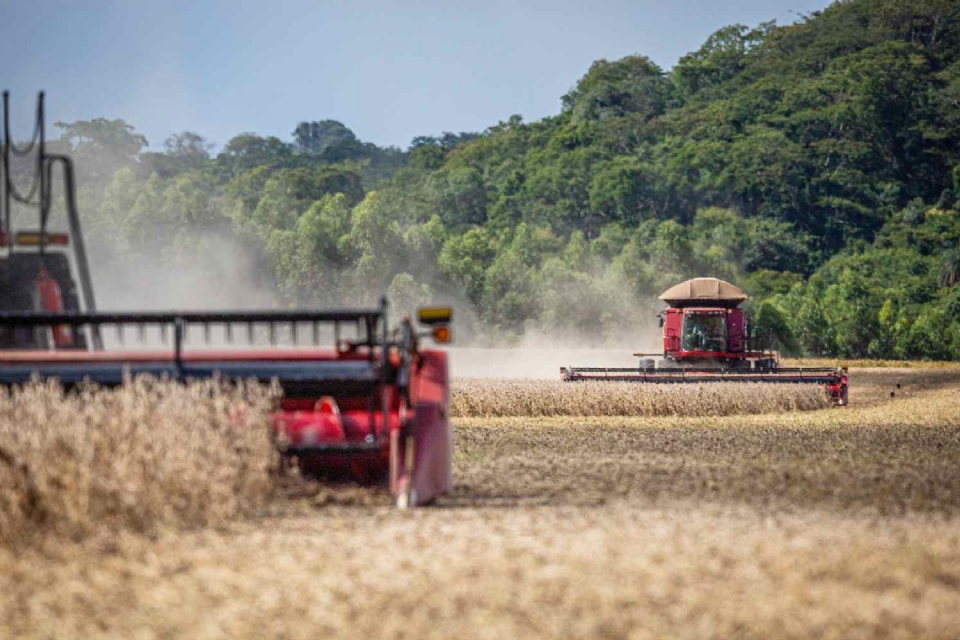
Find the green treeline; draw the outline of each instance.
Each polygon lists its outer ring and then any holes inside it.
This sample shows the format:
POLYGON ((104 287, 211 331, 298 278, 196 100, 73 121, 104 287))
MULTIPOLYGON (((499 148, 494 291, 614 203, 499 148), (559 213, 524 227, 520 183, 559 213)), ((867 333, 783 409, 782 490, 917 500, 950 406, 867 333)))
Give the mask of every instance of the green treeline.
POLYGON ((384 291, 403 309, 433 300, 452 301, 462 309, 466 335, 505 338, 534 331, 605 339, 631 327, 649 335, 656 294, 688 276, 717 276, 745 288, 756 320, 777 333, 784 350, 815 356, 960 359, 960 65, 960 4, 954 0, 845 0, 789 26, 725 27, 667 73, 642 55, 595 63, 564 97, 560 114, 527 124, 517 115, 480 133, 417 137, 407 151, 360 142, 349 128, 336 121, 302 122, 289 140, 238 134, 213 157, 203 137, 188 132, 169 139, 164 153, 145 152, 145 141, 125 122, 100 120, 63 124, 63 143, 78 160, 88 241, 97 248, 99 269, 119 269, 148 256, 159 268, 202 256, 217 259, 211 247, 227 238, 251 253, 278 306, 362 304, 384 291))

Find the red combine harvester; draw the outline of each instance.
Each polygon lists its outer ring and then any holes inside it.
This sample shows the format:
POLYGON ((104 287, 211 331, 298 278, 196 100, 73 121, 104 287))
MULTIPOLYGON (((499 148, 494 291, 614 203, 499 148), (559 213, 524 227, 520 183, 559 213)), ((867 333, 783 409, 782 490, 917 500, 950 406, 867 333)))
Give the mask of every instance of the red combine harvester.
POLYGON ((72 161, 68 158, 45 153, 43 133, 43 95, 38 104, 37 146, 39 179, 35 198, 18 193, 11 180, 10 152, 27 153, 10 142, 6 92, 4 98, 3 184, 5 188, 0 233, 0 386, 22 385, 33 379, 56 379, 68 390, 89 381, 104 387, 120 386, 128 376, 148 375, 182 381, 215 377, 226 380, 276 381, 284 393, 272 421, 277 445, 285 460, 296 460, 304 474, 388 486, 399 507, 427 504, 452 488, 452 432, 449 420, 449 388, 446 353, 421 347, 421 338, 430 336, 438 343, 450 342, 450 308, 421 309, 417 317, 428 330, 417 332, 409 318, 390 329, 385 298, 377 308, 333 311, 144 312, 124 313, 97 312, 75 204, 72 161), (155 329, 172 347, 158 350, 104 350, 101 329, 111 325, 122 342, 125 327, 134 327, 142 338, 155 329), (48 233, 47 220, 51 206, 51 173, 55 164, 63 166, 70 234, 48 233), (247 348, 186 348, 190 328, 201 329, 207 346, 214 330, 230 343, 238 326, 246 328, 247 348), (40 209, 39 229, 20 233, 11 231, 11 198, 40 209), (83 309, 71 273, 71 260, 80 274, 83 309), (255 335, 269 334, 271 348, 253 347, 255 335), (278 328, 288 336, 293 346, 276 347, 278 328), (306 332, 312 336, 311 347, 299 347, 299 336, 306 332), (333 347, 320 348, 321 337, 330 337, 333 347))
POLYGON ((754 382, 771 383, 820 384, 827 389, 836 405, 847 405, 848 381, 846 371, 839 368, 781 368, 776 351, 769 349, 769 342, 758 338, 750 329, 746 312, 738 306, 748 298, 738 287, 715 278, 697 278, 678 284, 659 296, 668 306, 659 316, 663 334, 663 353, 635 353, 641 360, 638 368, 561 367, 563 380, 573 382, 591 380, 654 383, 754 382))

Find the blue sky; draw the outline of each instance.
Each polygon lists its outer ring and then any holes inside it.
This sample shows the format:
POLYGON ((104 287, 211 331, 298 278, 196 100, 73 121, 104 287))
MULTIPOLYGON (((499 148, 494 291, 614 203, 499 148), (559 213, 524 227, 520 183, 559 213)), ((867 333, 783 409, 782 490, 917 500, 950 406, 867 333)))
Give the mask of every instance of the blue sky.
POLYGON ((597 58, 613 59, 636 53, 647 55, 666 70, 720 27, 737 22, 752 26, 772 18, 782 25, 828 5, 828 0, 651 1, 491 0, 467 3, 451 1, 392 2, 387 0, 309 2, 305 0, 242 1, 0 0, 0 54, 4 63, 0 85, 14 91, 16 137, 28 136, 34 93, 41 88, 48 92, 48 121, 120 117, 134 125, 158 149, 169 134, 191 129, 220 145, 242 131, 288 138, 299 120, 340 119, 365 140, 406 147, 414 136, 451 131, 478 131, 518 113, 529 121, 559 112, 561 98, 597 58))

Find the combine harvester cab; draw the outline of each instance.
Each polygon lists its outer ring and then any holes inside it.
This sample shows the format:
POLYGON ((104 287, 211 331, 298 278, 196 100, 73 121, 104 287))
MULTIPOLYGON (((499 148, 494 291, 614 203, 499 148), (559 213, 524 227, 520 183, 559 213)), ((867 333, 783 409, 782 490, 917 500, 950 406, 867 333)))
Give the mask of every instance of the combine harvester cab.
POLYGON ((452 433, 449 417, 449 386, 446 353, 421 347, 421 339, 431 337, 438 343, 450 342, 451 309, 443 307, 420 309, 419 322, 427 328, 418 332, 409 318, 393 328, 389 325, 385 298, 377 308, 325 311, 147 312, 97 312, 76 206, 71 158, 46 153, 43 130, 43 94, 39 99, 37 134, 27 150, 14 147, 9 136, 7 97, 4 92, 3 182, 5 187, 0 214, 0 382, 0 386, 22 385, 33 380, 56 380, 68 390, 89 383, 115 388, 134 376, 146 375, 178 381, 213 378, 278 384, 282 393, 271 425, 283 462, 295 461, 303 474, 387 486, 399 507, 428 504, 452 487, 452 433), (52 202, 50 184, 53 167, 62 166, 70 234, 49 233, 46 224, 52 202), (25 196, 16 190, 10 171, 10 153, 28 154, 36 146, 38 187, 25 196), (104 328, 113 330, 121 344, 126 328, 134 328, 142 340, 152 334, 169 346, 158 350, 104 349, 104 328), (40 209, 38 230, 12 232, 11 200, 40 209), (237 328, 246 329, 246 347, 231 346, 237 328), (187 341, 201 330, 204 346, 187 348, 187 341), (269 336, 269 348, 254 347, 257 336, 269 336), (290 346, 277 347, 278 329, 289 339, 290 346), (71 266, 78 272, 83 306, 72 275, 71 266), (305 331, 311 333, 311 346, 299 345, 305 331), (226 346, 210 347, 214 332, 226 346), (330 339, 332 347, 321 348, 322 339, 330 339))
POLYGON ((608 381, 658 383, 750 382, 798 384, 819 384, 827 390, 836 406, 846 406, 848 394, 848 380, 846 371, 839 368, 781 368, 777 353, 750 331, 749 320, 745 311, 739 305, 747 299, 746 294, 733 284, 714 278, 697 278, 675 285, 659 297, 668 305, 659 316, 663 342, 663 353, 635 353, 641 364, 636 368, 563 367, 560 374, 565 381, 608 381))

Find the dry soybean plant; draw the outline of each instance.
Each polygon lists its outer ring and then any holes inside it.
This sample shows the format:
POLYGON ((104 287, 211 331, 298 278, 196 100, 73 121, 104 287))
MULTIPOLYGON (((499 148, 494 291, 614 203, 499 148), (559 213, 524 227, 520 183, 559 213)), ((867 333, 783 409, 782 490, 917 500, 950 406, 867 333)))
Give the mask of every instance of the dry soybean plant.
POLYGON ((461 378, 455 381, 452 390, 452 417, 617 416, 720 416, 824 409, 830 405, 828 394, 818 385, 743 383, 671 384, 650 384, 599 382, 568 383, 560 381, 461 378))
POLYGON ((269 417, 276 391, 251 382, 233 386, 215 379, 183 385, 140 377, 115 390, 91 387, 66 394, 57 383, 34 383, 0 393, 0 544, 16 545, 51 534, 76 540, 99 530, 126 529, 145 533, 163 527, 191 527, 218 523, 255 511, 264 503, 272 488, 271 468, 277 456, 270 440, 269 417))

